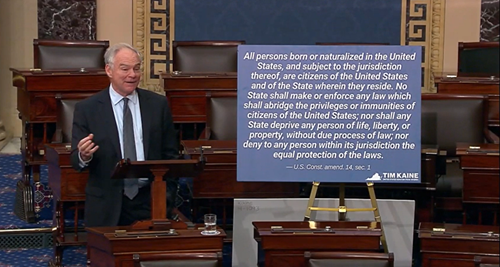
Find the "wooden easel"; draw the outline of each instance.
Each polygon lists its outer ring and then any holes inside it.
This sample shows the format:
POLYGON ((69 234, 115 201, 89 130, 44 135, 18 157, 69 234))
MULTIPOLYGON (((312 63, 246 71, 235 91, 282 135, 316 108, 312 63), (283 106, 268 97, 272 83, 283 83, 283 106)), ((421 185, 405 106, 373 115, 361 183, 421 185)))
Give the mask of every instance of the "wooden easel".
POLYGON ((319 182, 313 182, 313 184, 306 211, 304 218, 304 221, 310 221, 312 211, 322 211, 339 212, 339 221, 346 221, 346 212, 350 211, 354 212, 365 211, 373 211, 375 221, 379 223, 381 228, 381 243, 383 247, 385 253, 388 253, 388 249, 384 231, 382 225, 381 218, 376 199, 375 192, 373 186, 373 182, 367 182, 367 187, 369 194, 372 206, 371 208, 347 208, 345 204, 345 183, 340 183, 339 194, 339 208, 315 207, 314 202, 316 197, 317 191, 320 184, 319 182))

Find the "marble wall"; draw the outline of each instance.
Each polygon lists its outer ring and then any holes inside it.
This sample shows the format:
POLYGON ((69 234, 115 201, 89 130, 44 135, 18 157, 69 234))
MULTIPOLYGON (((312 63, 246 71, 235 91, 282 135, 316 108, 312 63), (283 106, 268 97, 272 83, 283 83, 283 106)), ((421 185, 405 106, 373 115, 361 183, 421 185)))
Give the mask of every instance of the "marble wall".
POLYGON ((500 17, 499 8, 500 0, 481 0, 481 12, 480 35, 480 41, 499 41, 499 15, 500 17))
POLYGON ((96 40, 96 0, 38 0, 38 39, 54 39, 77 40, 96 40))

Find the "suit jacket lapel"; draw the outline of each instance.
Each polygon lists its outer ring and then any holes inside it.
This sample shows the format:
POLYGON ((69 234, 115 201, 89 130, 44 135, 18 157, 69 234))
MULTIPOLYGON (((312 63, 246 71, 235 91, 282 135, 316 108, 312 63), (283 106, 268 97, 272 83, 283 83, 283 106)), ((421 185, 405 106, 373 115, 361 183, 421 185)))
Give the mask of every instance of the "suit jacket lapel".
POLYGON ((150 139, 151 123, 151 116, 153 108, 150 104, 149 106, 148 103, 147 95, 142 93, 141 89, 137 89, 137 91, 139 99, 141 114, 142 124, 143 134, 143 138, 144 156, 145 160, 148 160, 149 145, 150 139))
POLYGON ((102 118, 104 123, 103 125, 107 130, 111 140, 111 143, 116 153, 120 159, 122 158, 119 140, 119 137, 113 110, 111 100, 109 93, 109 86, 108 90, 104 90, 103 93, 99 99, 100 105, 100 113, 99 113, 102 118))

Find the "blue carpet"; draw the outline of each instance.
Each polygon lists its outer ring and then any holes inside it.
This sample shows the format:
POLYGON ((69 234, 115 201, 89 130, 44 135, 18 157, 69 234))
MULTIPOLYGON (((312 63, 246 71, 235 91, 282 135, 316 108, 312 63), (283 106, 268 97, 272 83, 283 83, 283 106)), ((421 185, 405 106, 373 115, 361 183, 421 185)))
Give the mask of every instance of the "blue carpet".
POLYGON ((22 174, 21 169, 21 155, 16 155, 0 154, 0 229, 15 229, 34 228, 51 227, 52 223, 52 193, 50 189, 47 185, 48 181, 47 170, 46 166, 42 166, 41 170, 40 181, 39 183, 34 184, 34 193, 35 211, 37 219, 37 223, 27 223, 19 219, 13 212, 15 199, 16 187, 17 182, 21 179, 22 174))
MULTIPOLYGON (((53 252, 52 248, 36 248, 32 249, 18 249, 0 250, 0 267, 46 267, 49 262, 52 258, 53 252)), ((63 266, 68 267, 75 267, 86 266, 86 247, 70 247, 64 250, 63 259, 63 266)))

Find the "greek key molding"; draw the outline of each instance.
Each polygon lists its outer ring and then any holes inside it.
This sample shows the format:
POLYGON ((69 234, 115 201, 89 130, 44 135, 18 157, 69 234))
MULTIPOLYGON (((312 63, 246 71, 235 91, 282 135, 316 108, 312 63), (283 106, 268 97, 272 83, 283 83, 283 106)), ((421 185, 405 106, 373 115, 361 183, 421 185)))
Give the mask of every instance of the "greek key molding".
POLYGON ((444 28, 445 0, 402 0, 401 40, 401 45, 413 45, 422 46, 422 92, 436 92, 433 76, 433 73, 442 71, 443 62, 444 28))
MULTIPOLYGON (((163 71, 169 71, 171 67, 171 44, 174 34, 174 0, 133 0, 133 44, 144 56, 142 87, 163 94, 163 90, 159 84, 159 73, 163 71)), ((442 71, 443 60, 445 0, 402 0, 401 39, 401 45, 415 45, 422 46, 422 92, 435 92, 433 73, 442 71)))
POLYGON ((173 0, 168 1, 164 0, 133 0, 133 45, 140 51, 143 56, 143 73, 140 87, 163 94, 164 92, 160 84, 159 74, 169 70, 171 43, 173 32, 171 33, 173 22, 173 17, 171 11, 173 10, 174 2, 173 0))

